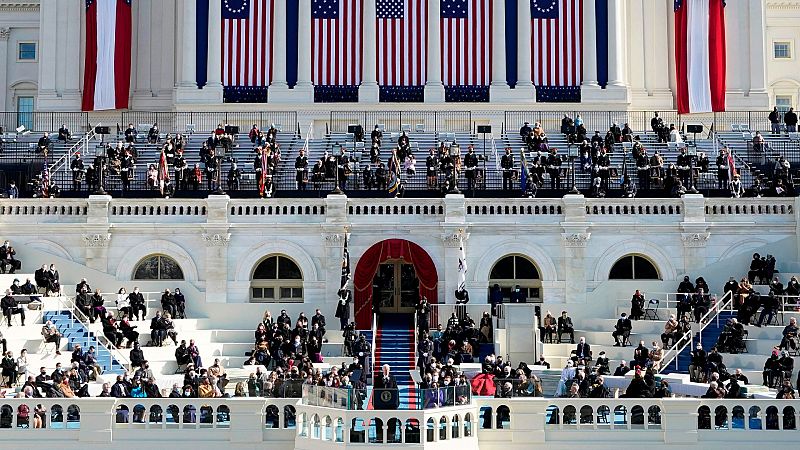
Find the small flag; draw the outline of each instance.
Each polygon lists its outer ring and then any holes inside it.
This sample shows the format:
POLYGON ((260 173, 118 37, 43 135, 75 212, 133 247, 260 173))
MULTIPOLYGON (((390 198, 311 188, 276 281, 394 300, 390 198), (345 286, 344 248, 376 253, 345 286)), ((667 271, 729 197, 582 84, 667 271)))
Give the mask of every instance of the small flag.
POLYGON ((465 291, 465 286, 467 270, 467 265, 465 251, 462 243, 459 249, 460 253, 459 254, 458 268, 459 278, 458 291, 465 291))
POLYGON ((45 149, 44 153, 44 157, 42 175, 42 184, 41 189, 42 193, 42 197, 46 198, 49 197, 50 176, 48 163, 47 156, 47 152, 45 149))
POLYGON ((727 158, 729 181, 733 181, 734 176, 737 174, 735 163, 735 160, 733 156, 731 151, 729 151, 727 155, 727 158))
POLYGON ((528 175, 527 162, 525 157, 524 150, 521 155, 521 162, 520 181, 520 185, 523 196, 527 191, 528 175))
POLYGON ((388 169, 389 175, 388 190, 391 196, 397 196, 399 192, 400 182, 400 164, 396 154, 393 154, 388 162, 388 169))
POLYGON ((341 275, 340 290, 346 290, 348 284, 351 278, 350 261, 348 246, 348 236, 349 235, 345 234, 345 238, 343 252, 342 256, 341 271, 341 275))

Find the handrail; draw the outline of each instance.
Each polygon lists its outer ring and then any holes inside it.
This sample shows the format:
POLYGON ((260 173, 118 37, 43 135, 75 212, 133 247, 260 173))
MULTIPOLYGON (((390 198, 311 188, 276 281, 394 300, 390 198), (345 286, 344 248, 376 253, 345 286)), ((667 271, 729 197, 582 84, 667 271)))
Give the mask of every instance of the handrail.
POLYGON ((51 164, 49 170, 51 174, 61 169, 62 165, 63 167, 68 168, 69 161, 70 159, 76 151, 75 149, 79 146, 82 147, 85 145, 88 147, 89 140, 93 139, 96 135, 94 131, 95 127, 93 127, 90 131, 69 148, 64 155, 59 158, 51 164))
POLYGON ((377 323, 377 313, 373 313, 372 328, 371 358, 370 363, 372 367, 369 371, 370 375, 374 378, 374 374, 376 361, 375 362, 376 352, 376 345, 377 323))
POLYGON ((91 332, 88 322, 88 318, 76 305, 74 301, 74 297, 64 296, 59 297, 59 303, 63 305, 71 313, 70 317, 70 321, 73 325, 78 321, 88 331, 93 334, 100 344, 104 345, 109 352, 109 366, 111 368, 115 359, 128 370, 131 370, 131 361, 123 355, 120 350, 101 333, 95 333, 91 332))
POLYGON ((678 356, 688 345, 692 345, 695 333, 699 335, 700 342, 702 342, 702 332, 708 325, 712 318, 716 318, 717 326, 719 325, 719 313, 727 309, 733 303, 733 291, 728 291, 722 298, 718 300, 700 320, 700 326, 698 330, 691 329, 684 333, 681 337, 669 350, 665 352, 660 366, 658 372, 664 370, 674 359, 676 371, 678 368, 678 356))
POLYGON ((500 163, 498 155, 498 152, 496 144, 495 139, 496 138, 492 137, 491 142, 492 150, 494 157, 495 166, 495 170, 500 170, 500 163))

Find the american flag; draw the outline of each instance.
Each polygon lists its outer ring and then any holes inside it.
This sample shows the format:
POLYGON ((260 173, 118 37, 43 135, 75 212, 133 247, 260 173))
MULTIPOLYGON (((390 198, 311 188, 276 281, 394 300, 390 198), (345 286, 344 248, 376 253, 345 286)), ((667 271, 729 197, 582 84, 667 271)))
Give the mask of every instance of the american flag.
POLYGON ((362 53, 362 11, 363 0, 313 0, 312 7, 312 36, 313 60, 312 77, 315 85, 359 85, 361 81, 362 53))
POLYGON ((492 0, 441 0, 442 76, 444 84, 450 86, 469 85, 467 86, 486 85, 490 83, 492 9, 492 0))
POLYGON ((348 234, 345 234, 345 238, 342 257, 341 269, 340 290, 346 290, 349 282, 351 278, 350 259, 348 247, 348 234))
POLYGON ((224 86, 269 86, 272 75, 272 54, 274 0, 217 0, 222 2, 222 80, 224 86))
POLYGON ((378 84, 385 86, 417 86, 424 85, 426 80, 427 13, 427 1, 439 1, 437 0, 375 0, 377 12, 377 48, 378 84))
POLYGON ((532 32, 532 72, 534 85, 541 86, 577 86, 581 84, 582 68, 582 54, 583 0, 530 0, 531 4, 532 32))
POLYGON ((44 155, 43 168, 42 172, 41 189, 42 197, 49 197, 50 178, 50 174, 47 155, 47 151, 45 148, 44 155))

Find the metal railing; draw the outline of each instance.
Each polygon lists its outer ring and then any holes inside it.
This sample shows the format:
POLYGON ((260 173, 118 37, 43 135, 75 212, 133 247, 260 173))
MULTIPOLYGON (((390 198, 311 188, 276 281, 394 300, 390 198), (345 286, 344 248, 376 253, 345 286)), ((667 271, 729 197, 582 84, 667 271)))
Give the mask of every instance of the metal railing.
POLYGON ((700 343, 702 343, 702 331, 710 324, 712 320, 716 320, 716 325, 719 326, 719 314, 723 311, 730 309, 732 312, 733 298, 733 291, 728 291, 723 297, 713 304, 707 313, 700 318, 699 327, 692 326, 690 330, 683 334, 671 348, 664 352, 658 372, 662 371, 666 368, 674 361, 675 365, 675 370, 679 370, 678 361, 678 357, 686 347, 694 345, 694 335, 697 334, 700 343))
POLYGON ((377 124, 383 125, 385 131, 401 131, 404 125, 409 126, 409 132, 416 132, 418 124, 427 132, 437 132, 441 131, 454 132, 471 132, 473 128, 472 111, 330 111, 329 132, 348 132, 348 125, 355 124, 361 125, 364 129, 365 135, 377 124))
MULTIPOLYGON (((65 172, 70 172, 70 161, 73 155, 84 147, 88 149, 89 141, 95 138, 94 126, 88 133, 84 135, 74 144, 60 157, 50 165, 49 170, 51 174, 55 173, 63 167, 65 172)), ((83 152, 89 154, 86 150, 83 152)))
MULTIPOLYGON (((61 310, 66 310, 70 312, 70 322, 72 325, 79 323, 89 332, 91 332, 89 326, 89 319, 77 306, 74 301, 74 297, 64 296, 60 296, 57 300, 61 310)), ((115 360, 127 370, 131 370, 131 363, 129 359, 123 355, 118 348, 101 333, 92 333, 97 340, 99 344, 105 346, 109 354, 108 367, 112 368, 115 360)))

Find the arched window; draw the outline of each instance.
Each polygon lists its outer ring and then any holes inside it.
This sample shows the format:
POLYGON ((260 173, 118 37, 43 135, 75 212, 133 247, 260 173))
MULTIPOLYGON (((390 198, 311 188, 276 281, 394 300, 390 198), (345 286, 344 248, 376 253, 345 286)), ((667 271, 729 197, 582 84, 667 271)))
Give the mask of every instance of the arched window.
POLYGON ((133 275, 133 280, 184 280, 183 271, 177 262, 172 258, 165 255, 151 255, 142 259, 135 267, 133 275))
POLYGON ((269 255, 258 264, 253 272, 251 284, 251 302, 303 302, 303 277, 299 266, 289 258, 281 255, 269 255))
POLYGON ((651 261, 643 256, 639 255, 631 254, 622 257, 614 264, 609 274, 609 279, 616 280, 659 280, 660 276, 657 269, 651 261))
POLYGON ((533 262, 523 255, 509 255, 502 258, 495 263, 490 272, 489 281, 489 286, 490 296, 494 285, 497 284, 500 288, 505 302, 510 301, 512 292, 516 285, 520 286, 521 291, 525 296, 528 302, 542 302, 541 282, 539 272, 533 262))

